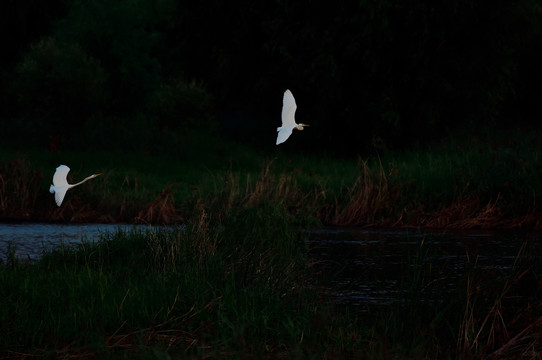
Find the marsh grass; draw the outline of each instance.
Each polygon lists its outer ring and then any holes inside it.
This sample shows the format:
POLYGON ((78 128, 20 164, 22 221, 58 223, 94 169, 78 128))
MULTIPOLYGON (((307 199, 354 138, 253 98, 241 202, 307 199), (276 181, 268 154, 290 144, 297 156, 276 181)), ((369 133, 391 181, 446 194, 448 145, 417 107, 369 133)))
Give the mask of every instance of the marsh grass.
POLYGON ((355 346, 346 348, 323 326, 313 326, 314 319, 324 317, 341 327, 330 315, 332 307, 317 291, 306 255, 306 235, 292 229, 290 216, 282 206, 265 205, 260 207, 245 207, 238 212, 232 211, 218 223, 211 223, 206 212, 202 211, 199 217, 178 228, 150 228, 144 231, 119 232, 107 235, 97 243, 82 243, 78 249, 65 248, 46 254, 35 265, 17 261, 10 267, 0 267, 1 319, 0 332, 7 335, 0 340, 0 348, 7 350, 10 358, 22 358, 26 356, 71 357, 136 356, 192 355, 197 357, 270 356, 298 351, 317 354, 321 351, 356 352, 355 346))
POLYGON ((513 266, 509 273, 491 278, 479 278, 468 276, 466 283, 466 297, 463 317, 459 327, 457 345, 458 352, 469 358, 507 359, 513 358, 532 359, 539 359, 542 352, 542 287, 540 281, 540 267, 537 255, 528 253, 539 249, 526 241, 519 251, 513 266))
MULTIPOLYGON (((440 228, 469 229, 475 228, 486 229, 497 227, 504 227, 506 223, 505 218, 499 204, 499 198, 484 204, 476 195, 466 195, 454 200, 450 205, 443 206, 439 209, 431 212, 426 212, 420 209, 414 213, 411 221, 415 224, 419 224, 419 226, 431 228, 440 228)), ((514 226, 510 220, 510 226, 514 226)))
POLYGON ((331 223, 339 225, 352 225, 356 224, 377 225, 381 226, 386 225, 390 226, 394 224, 386 222, 391 221, 393 214, 396 218, 395 222, 400 221, 401 217, 394 214, 394 210, 399 198, 399 187, 390 180, 391 175, 387 174, 381 164, 374 170, 370 168, 366 161, 359 161, 359 173, 354 183, 347 190, 342 201, 338 201, 335 207, 336 213, 332 216, 331 223))
POLYGON ((201 197, 202 192, 198 192, 196 196, 192 199, 193 209, 207 209, 220 219, 241 208, 248 207, 277 206, 285 208, 299 224, 317 223, 316 213, 323 202, 324 197, 321 189, 316 183, 308 193, 293 175, 286 173, 277 173, 273 167, 274 160, 265 160, 259 172, 254 174, 248 173, 237 173, 230 170, 218 177, 214 177, 214 190, 206 195, 201 197))
MULTIPOLYGON (((420 151, 352 161, 302 158, 267 160, 259 155, 245 153, 239 161, 228 161, 226 154, 203 165, 189 155, 176 158, 146 156, 123 162, 126 154, 65 154, 78 178, 89 167, 105 175, 72 193, 62 208, 56 208, 47 191, 53 169, 65 160, 58 154, 3 157, 0 169, 0 217, 64 221, 137 221, 145 223, 174 223, 174 228, 111 233, 95 244, 84 243, 77 249, 63 248, 45 255, 35 265, 13 257, 0 268, 0 328, 0 347, 8 358, 50 357, 81 358, 253 357, 286 358, 354 357, 385 358, 401 357, 426 358, 531 356, 540 351, 540 268, 534 261, 518 265, 510 278, 488 275, 492 281, 470 275, 464 295, 459 291, 456 298, 429 304, 420 297, 438 293, 440 284, 426 282, 434 268, 424 260, 430 255, 422 245, 406 262, 402 283, 408 301, 364 315, 347 310, 338 311, 330 304, 307 255, 306 234, 296 229, 320 224, 478 228, 482 227, 539 228, 538 194, 542 193, 532 178, 542 174, 536 153, 520 144, 506 142, 502 148, 489 148, 477 142, 473 147, 451 142, 426 152, 420 151)), ((530 143, 539 144, 537 134, 533 134, 530 143)))
POLYGON ((27 219, 31 216, 29 210, 35 208, 40 194, 38 185, 43 175, 34 169, 23 159, 14 159, 6 163, 0 164, 0 214, 4 214, 5 217, 16 219, 18 218, 27 219))
POLYGON ((158 156, 148 153, 139 154, 128 160, 123 152, 45 153, 36 149, 22 153, 9 150, 0 154, 0 217, 4 219, 29 219, 47 221, 154 222, 172 223, 198 216, 202 208, 220 218, 236 207, 271 203, 283 205, 304 224, 425 227, 432 228, 512 228, 541 229, 539 204, 542 194, 542 185, 534 179, 542 178, 542 159, 537 155, 542 148, 542 135, 538 132, 519 132, 497 135, 490 139, 482 139, 478 136, 453 136, 429 147, 395 153, 388 151, 380 155, 350 160, 277 153, 271 157, 226 141, 206 139, 204 143, 216 151, 213 156, 194 140, 195 150, 179 145, 177 153, 158 156), (68 195, 62 208, 55 207, 47 190, 55 167, 62 163, 73 164, 71 174, 76 180, 91 172, 103 172, 104 176, 87 183, 68 195), (228 151, 220 151, 221 147, 228 146, 228 151))
POLYGON ((173 184, 169 184, 160 194, 157 198, 146 205, 137 215, 135 219, 138 222, 142 222, 152 224, 170 224, 178 222, 180 219, 173 202, 173 195, 172 190, 173 184))
POLYGON ((422 241, 408 255, 398 274, 399 299, 391 304, 363 310, 335 308, 328 298, 330 292, 317 281, 320 277, 307 254, 307 233, 296 230, 293 216, 283 204, 264 203, 257 206, 236 206, 220 217, 204 210, 181 226, 126 230, 105 234, 98 243, 84 242, 77 248, 64 247, 46 254, 36 264, 13 258, 11 262, 0 267, 0 333, 7 335, 0 338, 0 347, 7 358, 21 359, 35 356, 69 358, 143 358, 186 357, 209 358, 458 358, 508 358, 518 356, 533 358, 541 352, 540 332, 542 309, 538 252, 527 243, 519 254, 513 268, 508 274, 496 269, 477 272, 465 271, 465 292, 458 291, 452 296, 443 296, 442 292, 451 286, 432 259, 436 248, 430 248, 422 241))

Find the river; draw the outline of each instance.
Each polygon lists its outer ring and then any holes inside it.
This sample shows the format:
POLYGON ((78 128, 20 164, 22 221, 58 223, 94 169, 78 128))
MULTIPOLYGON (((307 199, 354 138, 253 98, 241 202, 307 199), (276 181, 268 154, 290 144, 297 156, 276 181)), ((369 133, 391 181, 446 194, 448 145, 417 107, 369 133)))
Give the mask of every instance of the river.
MULTIPOLYGON (((461 287, 467 273, 473 269, 479 272, 486 272, 488 276, 503 276, 512 269, 518 258, 529 256, 540 259, 542 234, 533 233, 474 231, 452 232, 433 232, 406 230, 343 228, 309 229, 310 256, 316 263, 315 267, 322 275, 322 279, 332 290, 332 295, 337 303, 357 306, 386 304, 413 296, 421 296, 426 302, 449 296, 461 287), (522 251, 526 245, 528 249, 522 251)), ((62 246, 70 246, 83 241, 98 241, 105 232, 149 227, 145 225, 64 224, 20 223, 16 224, 0 224, 0 261, 5 262, 11 252, 18 258, 34 260, 39 258, 43 252, 62 246)))
POLYGON ((385 305, 395 301, 415 296, 425 301, 442 300, 453 295, 458 291, 465 291, 467 276, 475 274, 479 277, 493 278, 510 276, 514 266, 519 266, 522 259, 529 257, 538 261, 542 258, 542 233, 529 233, 490 231, 432 232, 406 230, 368 229, 344 229, 336 228, 310 231, 311 256, 321 262, 320 266, 333 292, 336 302, 349 305, 385 305))

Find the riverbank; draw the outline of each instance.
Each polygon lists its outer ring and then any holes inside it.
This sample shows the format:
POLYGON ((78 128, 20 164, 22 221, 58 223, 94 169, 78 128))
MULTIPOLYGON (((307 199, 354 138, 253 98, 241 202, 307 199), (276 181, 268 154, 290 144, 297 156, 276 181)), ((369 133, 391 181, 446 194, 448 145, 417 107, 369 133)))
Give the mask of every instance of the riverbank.
POLYGON ((517 131, 497 134, 490 138, 481 136, 454 136, 430 146, 396 153, 387 151, 354 160, 327 157, 285 154, 279 149, 274 153, 262 153, 222 140, 206 151, 197 148, 172 154, 135 153, 130 157, 120 150, 82 152, 68 151, 46 152, 38 148, 4 148, 0 157, 0 219, 57 222, 80 222, 179 223, 197 215, 202 209, 219 214, 226 208, 270 203, 283 205, 302 223, 333 225, 454 229, 542 229, 541 208, 542 185, 536 179, 542 178, 542 162, 538 155, 542 149, 542 134, 538 132, 517 131), (71 166, 70 179, 73 183, 92 173, 103 172, 103 176, 69 192, 62 207, 57 207, 48 191, 54 170, 60 163, 71 166))
POLYGON ((526 237, 525 247, 518 250, 517 266, 507 272, 487 271, 479 278, 466 269, 455 296, 430 303, 420 298, 420 294, 439 290, 438 283, 428 281, 435 266, 422 260, 427 254, 422 241, 418 251, 405 259, 404 278, 397 286, 409 299, 388 306, 358 310, 335 306, 324 283, 336 274, 321 273, 308 257, 306 233, 298 230, 323 224, 399 227, 539 229, 539 176, 542 169, 538 156, 540 133, 509 134, 483 141, 474 137, 455 137, 427 147, 400 153, 387 152, 354 160, 278 153, 265 154, 237 145, 214 144, 223 152, 178 152, 174 155, 136 153, 128 159, 122 151, 48 152, 36 148, 6 149, 0 153, 0 218, 62 222, 118 222, 184 224, 171 232, 118 232, 95 244, 52 252, 34 264, 12 257, 0 266, 0 333, 9 335, 0 339, 5 358, 23 359, 30 356, 73 358, 166 358, 170 357, 227 358, 441 358, 502 356, 507 358, 521 354, 535 358, 542 347, 539 334, 541 301, 540 264, 526 237), (61 208, 56 206, 48 189, 55 168, 62 163, 71 166, 70 181, 74 183, 94 172, 105 174, 69 192, 61 208))
POLYGON ((66 248, 47 254, 33 264, 13 259, 0 268, 0 333, 0 355, 9 358, 24 358, 28 356, 74 358, 161 358, 194 356, 200 358, 261 357, 270 358, 287 354, 307 355, 327 352, 355 356, 356 347, 345 348, 346 342, 328 328, 310 325, 320 317, 328 319, 337 327, 346 328, 347 324, 331 319, 332 308, 319 292, 311 276, 306 257, 306 239, 303 233, 292 231, 287 213, 276 208, 265 207, 228 214, 219 228, 211 229, 212 223, 205 212, 181 229, 117 232, 96 243, 84 243, 77 249, 66 248))
POLYGON ((108 234, 95 244, 83 241, 79 247, 67 246, 45 254, 35 263, 12 257, 0 266, 0 357, 9 359, 46 358, 151 358, 286 358, 301 359, 324 358, 340 359, 359 358, 376 359, 399 358, 508 358, 520 356, 534 359, 542 350, 540 334, 541 300, 539 246, 527 238, 518 250, 517 259, 508 259, 513 268, 487 267, 473 259, 448 281, 423 240, 397 264, 400 276, 392 286, 399 299, 357 307, 335 306, 332 291, 324 285, 338 275, 337 267, 332 271, 308 256, 307 232, 299 231, 295 218, 284 207, 268 205, 229 208, 222 216, 202 210, 199 217, 188 220, 183 227, 165 229, 121 230, 108 234), (443 288, 452 295, 443 296, 443 288))

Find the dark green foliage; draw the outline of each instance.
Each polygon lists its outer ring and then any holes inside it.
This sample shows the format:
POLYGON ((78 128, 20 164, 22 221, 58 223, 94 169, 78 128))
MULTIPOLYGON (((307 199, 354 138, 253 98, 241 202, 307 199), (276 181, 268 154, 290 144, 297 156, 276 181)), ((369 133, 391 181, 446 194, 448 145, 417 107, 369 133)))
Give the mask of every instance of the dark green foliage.
POLYGON ((150 95, 148 104, 149 112, 156 117, 158 128, 164 129, 176 130, 180 128, 185 132, 189 129, 210 127, 209 120, 211 117, 212 102, 210 96, 206 91, 204 86, 193 81, 188 82, 181 78, 175 78, 169 82, 162 84, 150 95))
MULTIPOLYGON (((45 17, 38 22, 31 8, 37 4, 4 5, 6 12, 36 26, 31 30, 16 32, 17 41, 9 43, 14 52, 0 76, 4 102, 1 126, 26 129, 32 124, 29 114, 43 124, 49 137, 60 131, 71 137, 70 124, 100 123, 129 127, 133 117, 145 117, 152 130, 199 126, 214 118, 233 136, 264 148, 273 146, 271 133, 279 122, 282 91, 289 87, 299 103, 298 120, 314 125, 310 134, 282 146, 292 150, 304 149, 335 153, 365 153, 373 149, 399 148, 441 137, 458 126, 476 126, 487 131, 496 125, 527 119, 536 108, 536 94, 540 94, 539 52, 533 51, 541 42, 542 13, 536 0, 484 2, 465 0, 436 3, 428 1, 385 2, 379 1, 337 2, 331 6, 326 2, 242 2, 235 6, 217 1, 203 3, 191 2, 132 0, 119 2, 70 0, 44 10, 45 17), (17 110, 12 106, 17 96, 23 106, 17 110), (18 128, 15 120, 22 117, 27 121, 18 128)), ((117 143, 123 136, 117 132, 108 133, 108 143, 117 143)))
POLYGON ((312 284, 306 256, 306 236, 291 227, 288 215, 280 208, 268 206, 258 209, 245 208, 228 219, 214 231, 205 213, 182 228, 166 229, 150 228, 146 231, 120 232, 107 235, 97 244, 84 243, 76 250, 64 248, 46 255, 36 264, 14 263, 12 267, 0 266, 1 319, 0 330, 4 335, 0 341, 0 348, 15 352, 55 352, 59 355, 81 352, 98 355, 103 352, 143 350, 155 346, 156 351, 168 343, 171 348, 163 353, 223 354, 287 352, 301 340, 308 343, 307 351, 320 348, 319 337, 334 342, 324 329, 311 329, 311 319, 331 309, 320 300, 312 284))
POLYGON ((58 22, 55 27, 55 35, 61 39, 78 43, 90 53, 93 57, 97 58, 108 73, 110 89, 114 99, 112 105, 114 110, 129 114, 138 109, 150 92, 162 82, 161 64, 155 53, 158 46, 165 46, 161 42, 162 35, 154 29, 156 19, 152 10, 152 2, 135 0, 111 3, 106 1, 76 1, 69 1, 67 16, 58 22))
POLYGON ((23 58, 16 68, 17 80, 15 88, 19 105, 28 125, 35 124, 41 129, 47 129, 51 134, 60 133, 73 133, 90 116, 101 113, 105 110, 106 104, 109 100, 106 74, 97 60, 91 57, 76 43, 63 43, 53 38, 47 37, 32 45, 29 51, 23 58))
MULTIPOLYGON (((120 151, 103 140, 104 151, 49 153, 37 147, 21 151, 5 146, 0 153, 0 218, 14 220, 30 219, 42 221, 155 222, 173 223, 198 216, 203 208, 219 220, 240 208, 257 208, 263 206, 282 206, 291 214, 296 224, 305 227, 320 223, 340 225, 411 226, 446 228, 514 228, 539 229, 542 225, 539 219, 542 184, 535 179, 542 177, 542 168, 539 155, 542 144, 542 134, 538 131, 513 130, 474 134, 459 132, 435 145, 402 152, 385 151, 380 155, 354 161, 329 157, 286 155, 286 151, 278 151, 276 159, 269 160, 267 155, 220 137, 217 132, 189 131, 183 136, 173 131, 157 139, 148 131, 144 139, 144 152, 128 140, 137 138, 135 134, 127 129, 124 133, 126 152, 120 151), (71 166, 70 181, 75 183, 91 173, 104 172, 103 176, 69 192, 62 207, 57 208, 48 190, 55 167, 63 163, 71 166)), ((98 135, 103 128, 96 126, 85 128, 86 133, 98 135)), ((148 121, 140 117, 138 127, 148 121)))

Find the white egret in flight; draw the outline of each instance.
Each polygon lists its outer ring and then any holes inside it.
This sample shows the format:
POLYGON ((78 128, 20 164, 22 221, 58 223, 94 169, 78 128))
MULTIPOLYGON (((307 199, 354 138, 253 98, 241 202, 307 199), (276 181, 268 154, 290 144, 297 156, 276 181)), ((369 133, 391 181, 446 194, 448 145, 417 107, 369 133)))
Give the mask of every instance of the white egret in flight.
POLYGON ((303 123, 297 124, 294 117, 297 106, 293 95, 290 90, 286 90, 284 94, 283 100, 282 117, 282 126, 277 128, 278 135, 277 138, 276 145, 280 144, 287 140, 292 133, 293 129, 302 130, 304 126, 310 126, 303 123))
POLYGON ((61 165, 55 169, 56 171, 53 177, 53 183, 50 187, 50 193, 55 193, 55 198, 56 204, 60 207, 67 191, 72 188, 100 175, 101 174, 93 174, 86 178, 80 182, 75 184, 69 184, 67 181, 67 175, 70 169, 67 165, 61 165))

